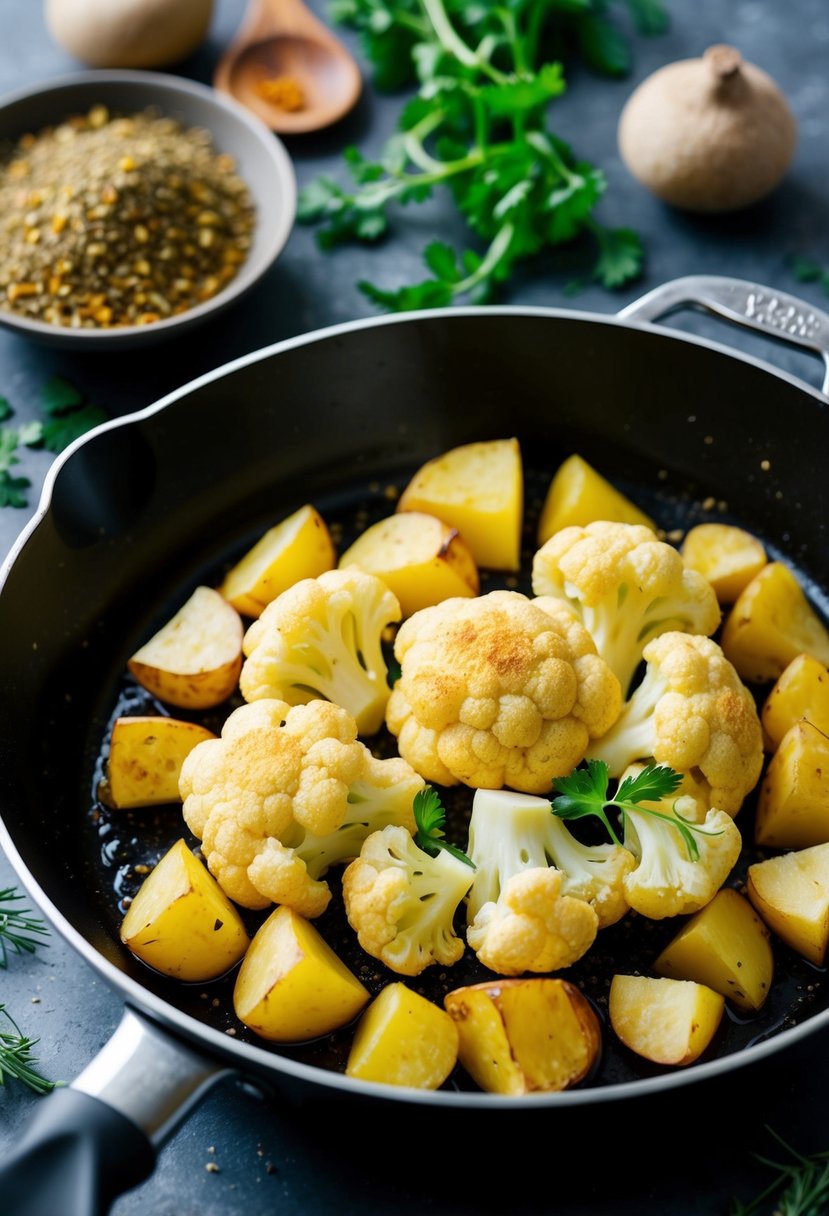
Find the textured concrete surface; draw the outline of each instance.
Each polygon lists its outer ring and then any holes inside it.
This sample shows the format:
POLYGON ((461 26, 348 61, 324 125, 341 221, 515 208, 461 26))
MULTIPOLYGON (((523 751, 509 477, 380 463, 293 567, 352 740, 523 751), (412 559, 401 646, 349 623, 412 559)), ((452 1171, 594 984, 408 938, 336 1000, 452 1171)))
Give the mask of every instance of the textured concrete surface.
MULTIPOLYGON (((585 1174, 573 1164, 575 1145, 547 1142, 542 1118, 532 1143, 509 1133, 480 1157, 461 1116, 445 1146, 448 1164, 433 1164, 443 1145, 432 1142, 425 1110, 415 1141, 390 1128, 332 1115, 314 1127, 226 1081, 213 1090, 162 1150, 155 1176, 115 1204, 115 1216, 261 1216, 274 1211, 290 1216, 354 1211, 453 1214, 480 1212, 660 1214, 726 1216, 732 1196, 753 1196, 768 1180, 754 1153, 778 1155, 766 1130, 769 1126, 805 1152, 829 1147, 825 1094, 829 1079, 829 1039, 821 1034, 766 1066, 737 1073, 724 1093, 691 1092, 656 1115, 644 1111, 638 1132, 624 1110, 579 1141, 580 1159, 592 1162, 585 1174), (613 1142, 624 1148, 627 1164, 611 1177, 601 1168, 613 1142)), ((609 224, 637 227, 647 241, 647 268, 641 282, 615 294, 591 286, 574 300, 562 295, 571 270, 546 260, 519 273, 503 297, 506 302, 613 312, 648 289, 680 275, 705 272, 732 275, 794 292, 818 308, 829 304, 818 285, 796 285, 788 263, 796 252, 829 264, 829 142, 827 135, 829 16, 824 0, 730 0, 699 0, 693 5, 671 0, 672 29, 660 38, 636 41, 634 74, 624 81, 601 80, 573 70, 569 92, 556 106, 556 128, 584 156, 605 168, 610 184, 599 214, 609 224), (774 76, 786 91, 799 121, 800 141, 791 172, 774 196, 742 216, 703 219, 682 216, 657 203, 629 178, 615 151, 615 127, 621 105, 636 82, 667 61, 699 54, 710 43, 728 41, 774 76)), ((129 412, 230 359, 295 334, 375 313, 355 283, 366 276, 388 286, 422 275, 421 249, 434 236, 461 242, 462 226, 444 199, 400 215, 388 240, 375 249, 344 248, 327 257, 317 251, 312 230, 296 227, 281 258, 259 287, 227 317, 146 358, 77 356, 35 346, 0 329, 0 393, 12 402, 19 420, 35 416, 39 389, 52 372, 62 373, 113 414, 129 412)), ((111 1034, 120 1019, 121 1001, 53 934, 50 946, 35 957, 15 958, 0 976, 0 998, 34 1037, 46 1073, 69 1080, 80 1071, 111 1034)), ((0 0, 0 89, 7 91, 80 68, 51 42, 37 0, 0 0)), ((357 110, 337 130, 288 142, 300 185, 323 170, 343 179, 341 148, 354 142, 371 154, 393 129, 400 103, 368 88, 357 110)), ((675 321, 680 327, 713 337, 818 383, 819 365, 810 358, 691 313, 675 321)), ((180 73, 208 82, 216 59, 241 19, 242 0, 219 0, 208 41, 180 73)), ((39 1100, 17 1085, 0 1088, 0 1152, 11 1146, 39 1100)), ((34 482, 29 510, 0 510, 0 551, 5 552, 32 511, 49 456, 26 451, 19 469, 34 482)), ((0 856, 0 889, 16 881, 8 861, 0 856)))

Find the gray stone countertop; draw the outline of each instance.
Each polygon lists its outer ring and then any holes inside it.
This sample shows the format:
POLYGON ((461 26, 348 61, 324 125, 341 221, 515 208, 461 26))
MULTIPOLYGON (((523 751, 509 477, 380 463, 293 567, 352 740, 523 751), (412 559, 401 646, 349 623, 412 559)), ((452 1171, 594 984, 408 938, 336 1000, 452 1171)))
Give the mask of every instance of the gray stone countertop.
MULTIPOLYGON (((756 1155, 781 1156, 769 1128, 805 1153, 829 1148, 829 1037, 820 1033, 763 1066, 739 1072, 724 1091, 691 1089, 666 1112, 668 1127, 635 1126, 621 1109, 616 1123, 575 1146, 549 1142, 542 1117, 531 1139, 509 1135, 479 1155, 462 1113, 450 1142, 431 1143, 425 1110, 420 1143, 402 1142, 395 1129, 335 1116, 312 1128, 229 1081, 218 1085, 167 1142, 151 1179, 116 1202, 114 1216, 248 1216, 391 1212, 464 1216, 484 1212, 633 1216, 727 1216, 733 1197, 749 1200, 770 1178, 756 1155)), ((574 67, 568 92, 555 106, 557 131, 606 172, 610 184, 599 214, 607 224, 634 226, 644 237, 648 255, 643 279, 615 294, 590 285, 575 299, 563 294, 572 271, 545 259, 522 268, 502 294, 503 302, 613 313, 648 289, 685 274, 713 273, 751 280, 797 294, 815 308, 828 305, 819 283, 797 284, 789 260, 798 253, 829 266, 829 74, 829 11, 824 0, 669 0, 672 28, 661 37, 635 40, 633 73, 624 80, 601 79, 574 67), (615 133, 619 109, 636 82, 667 61, 697 55, 714 42, 730 42, 779 81, 789 98, 801 129, 796 157, 784 184, 766 202, 736 216, 699 218, 674 212, 648 195, 629 177, 616 152, 615 133)), ((327 256, 318 251, 312 229, 296 226, 280 259, 258 287, 224 318, 147 357, 77 355, 34 345, 0 328, 0 393, 14 405, 17 421, 35 417, 40 388, 54 372, 64 376, 113 416, 130 412, 231 359, 297 334, 376 313, 355 284, 366 275, 387 286, 423 277, 421 249, 434 236, 461 242, 463 229, 445 199, 396 216, 390 237, 376 248, 344 247, 327 256)), ((46 951, 12 960, 0 977, 0 999, 39 1042, 37 1052, 48 1075, 69 1080, 94 1056, 118 1024, 122 1001, 54 934, 46 951)), ((50 41, 39 0, 0 0, 0 91, 12 90, 82 67, 50 41)), ((300 186, 323 170, 344 180, 341 152, 348 143, 374 153, 395 126, 400 99, 380 95, 369 83, 356 110, 333 131, 286 141, 300 186)), ((671 324, 730 343, 816 384, 820 379, 816 360, 691 312, 671 324)), ((205 82, 242 15, 242 0, 218 0, 208 41, 178 72, 205 82)), ((27 450, 18 469, 32 480, 29 508, 0 510, 0 547, 5 553, 34 509, 50 456, 27 450)), ((39 1099, 17 1084, 0 1089, 0 1153, 14 1143, 39 1099)), ((8 861, 0 854, 0 889, 17 881, 8 861)))

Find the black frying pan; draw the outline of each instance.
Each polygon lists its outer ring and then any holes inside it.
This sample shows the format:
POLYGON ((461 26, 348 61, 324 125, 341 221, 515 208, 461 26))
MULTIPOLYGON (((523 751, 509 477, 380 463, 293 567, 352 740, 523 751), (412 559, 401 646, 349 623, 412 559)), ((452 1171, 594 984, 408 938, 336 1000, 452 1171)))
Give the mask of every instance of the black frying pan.
MULTIPOLYGON (((0 1172, 4 1216, 69 1216, 106 1211, 114 1197, 150 1173, 157 1145, 210 1083, 231 1071, 288 1102, 362 1108, 482 1120, 586 1117, 691 1085, 713 1084, 829 1025, 829 995, 824 974, 778 947, 778 982, 762 1018, 750 1023, 732 1018, 708 1055, 692 1068, 670 1072, 642 1067, 611 1045, 587 1085, 561 1093, 509 1099, 476 1091, 460 1074, 437 1092, 411 1092, 354 1081, 342 1073, 342 1044, 335 1039, 284 1051, 239 1034, 222 987, 217 1002, 147 971, 121 948, 117 935, 123 876, 140 857, 155 855, 182 830, 180 815, 106 819, 94 798, 109 721, 120 706, 145 709, 123 676, 127 658, 199 582, 210 582, 273 521, 307 500, 353 531, 362 513, 387 514, 386 484, 402 484, 422 461, 460 442, 516 435, 522 444, 528 488, 528 547, 541 495, 560 460, 578 450, 668 529, 712 518, 739 521, 794 567, 820 612, 829 616, 829 422, 826 395, 767 365, 708 341, 660 331, 647 322, 688 303, 820 353, 829 368, 829 316, 752 284, 700 277, 667 284, 615 317, 518 307, 423 312, 339 326, 276 345, 212 372, 143 411, 101 427, 64 453, 48 477, 41 506, 5 564, 0 592, 0 661, 3 673, 0 841, 28 892, 57 929, 125 999, 125 1018, 111 1041, 72 1085, 46 1098, 15 1157, 0 1172)), ((654 957, 657 937, 638 945, 625 926, 603 931, 603 954, 574 974, 600 1009, 611 970, 654 957)), ((445 989, 476 977, 466 962, 447 981, 425 975, 422 990, 438 1001, 445 989)))

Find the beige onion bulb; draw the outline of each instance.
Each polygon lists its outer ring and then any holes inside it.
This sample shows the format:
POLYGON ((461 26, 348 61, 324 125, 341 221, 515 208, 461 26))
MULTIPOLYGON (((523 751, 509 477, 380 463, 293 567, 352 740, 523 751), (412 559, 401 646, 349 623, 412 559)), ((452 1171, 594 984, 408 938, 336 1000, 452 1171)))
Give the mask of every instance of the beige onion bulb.
POLYGON ((175 64, 194 52, 205 37, 212 17, 213 0, 45 0, 45 21, 50 34, 62 48, 87 65, 98 68, 155 68, 175 64))
POLYGON ((766 72, 744 60, 735 48, 721 44, 709 47, 701 57, 673 62, 654 72, 635 89, 622 109, 617 130, 620 155, 632 175, 656 196, 677 207, 696 212, 725 212, 748 206, 770 193, 780 182, 791 164, 797 141, 797 123, 782 90, 766 72))

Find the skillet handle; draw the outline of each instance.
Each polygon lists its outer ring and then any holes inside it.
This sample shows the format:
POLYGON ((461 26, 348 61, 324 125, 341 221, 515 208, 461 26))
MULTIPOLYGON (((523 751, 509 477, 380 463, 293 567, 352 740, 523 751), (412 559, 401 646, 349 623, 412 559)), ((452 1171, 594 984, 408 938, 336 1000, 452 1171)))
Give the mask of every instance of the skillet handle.
POLYGON ((189 1049, 146 1020, 127 1009, 115 1034, 68 1089, 57 1089, 44 1100, 9 1159, 0 1166, 0 1208, 5 1216, 105 1216, 116 1198, 145 1180, 153 1172, 157 1148, 213 1082, 228 1074, 228 1070, 189 1049))
POLYGON ((700 275, 681 277, 659 286, 625 307, 617 314, 620 318, 641 321, 653 321, 689 306, 714 314, 730 322, 813 352, 822 357, 824 364, 823 394, 829 397, 829 315, 795 297, 752 282, 725 277, 700 275))

